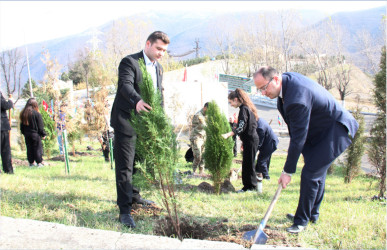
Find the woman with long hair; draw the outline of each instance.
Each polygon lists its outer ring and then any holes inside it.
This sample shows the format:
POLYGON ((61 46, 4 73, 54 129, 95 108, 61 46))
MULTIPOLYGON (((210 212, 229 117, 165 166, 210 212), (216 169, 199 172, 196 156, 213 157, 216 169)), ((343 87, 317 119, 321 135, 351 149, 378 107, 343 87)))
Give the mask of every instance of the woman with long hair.
POLYGON ((35 98, 31 98, 27 101, 26 105, 20 114, 20 125, 21 133, 24 135, 27 149, 27 157, 30 167, 34 166, 35 161, 38 167, 43 167, 43 157, 42 159, 43 152, 43 148, 41 139, 45 139, 46 133, 44 130, 44 126, 42 117, 39 111, 38 104, 35 98))
POLYGON ((235 108, 239 108, 238 122, 236 127, 230 132, 222 135, 225 139, 231 136, 235 135, 239 136, 243 144, 242 176, 243 188, 237 192, 241 193, 250 190, 257 190, 257 179, 255 171, 255 157, 258 149, 259 139, 257 132, 256 132, 258 116, 256 107, 252 102, 246 92, 239 88, 236 89, 236 90, 229 93, 228 97, 228 101, 231 106, 235 108))

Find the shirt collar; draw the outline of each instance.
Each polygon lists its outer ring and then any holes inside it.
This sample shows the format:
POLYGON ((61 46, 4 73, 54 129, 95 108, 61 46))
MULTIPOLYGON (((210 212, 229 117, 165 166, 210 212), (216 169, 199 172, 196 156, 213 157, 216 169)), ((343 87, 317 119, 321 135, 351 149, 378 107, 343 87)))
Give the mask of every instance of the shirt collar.
POLYGON ((283 98, 282 86, 281 84, 281 89, 279 95, 280 98, 283 98))
POLYGON ((144 61, 145 61, 145 65, 148 65, 155 66, 155 63, 156 61, 152 63, 145 53, 143 49, 144 61))

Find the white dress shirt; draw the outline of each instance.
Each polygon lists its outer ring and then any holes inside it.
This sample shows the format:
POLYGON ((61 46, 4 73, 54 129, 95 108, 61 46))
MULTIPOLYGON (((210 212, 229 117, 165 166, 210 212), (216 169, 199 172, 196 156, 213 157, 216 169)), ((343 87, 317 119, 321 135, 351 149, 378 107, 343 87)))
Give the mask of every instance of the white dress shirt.
POLYGON ((143 52, 145 65, 146 65, 147 72, 150 74, 153 82, 153 85, 156 92, 157 90, 157 82, 156 65, 156 61, 152 63, 145 53, 143 50, 143 52))

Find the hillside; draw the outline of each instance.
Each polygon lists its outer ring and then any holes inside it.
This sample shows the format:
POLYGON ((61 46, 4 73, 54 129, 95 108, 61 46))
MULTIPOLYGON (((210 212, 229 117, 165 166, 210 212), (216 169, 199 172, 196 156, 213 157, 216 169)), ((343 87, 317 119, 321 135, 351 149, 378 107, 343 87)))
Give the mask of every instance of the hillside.
MULTIPOLYGON (((195 39, 198 39, 200 43, 200 56, 204 56, 208 53, 207 49, 212 46, 209 38, 212 36, 210 24, 215 23, 221 14, 205 11, 198 13, 188 11, 184 13, 169 12, 161 13, 149 13, 142 15, 138 15, 128 16, 132 20, 142 20, 150 24, 155 29, 164 31, 169 34, 172 42, 169 47, 170 51, 175 54, 180 54, 193 49, 195 39)), ((76 52, 81 48, 91 46, 88 42, 92 37, 91 29, 79 34, 70 36, 28 45, 29 56, 30 60, 31 77, 38 82, 44 77, 45 66, 40 60, 43 49, 47 49, 53 58, 57 58, 59 63, 63 66, 61 71, 68 71, 67 66, 69 62, 74 61, 76 52)), ((385 7, 361 11, 340 13, 335 14, 330 17, 326 17, 323 12, 315 11, 304 11, 300 12, 305 27, 310 26, 317 27, 328 20, 335 20, 343 26, 349 28, 350 34, 347 45, 349 50, 354 50, 354 34, 360 29, 367 28, 374 38, 380 35, 380 26, 381 14, 385 12, 385 7)), ((96 28, 103 33, 97 37, 101 40, 100 46, 104 46, 106 32, 112 27, 113 20, 96 28)), ((226 16, 227 19, 233 18, 236 20, 253 13, 247 12, 235 12, 226 16)), ((22 82, 25 83, 28 78, 28 73, 26 68, 22 75, 22 82)), ((186 57, 194 57, 193 53, 186 57)), ((26 51, 24 46, 19 49, 26 51)))
MULTIPOLYGON (((372 89, 374 88, 373 79, 364 73, 356 66, 352 66, 353 70, 351 72, 350 90, 353 92, 345 98, 345 105, 347 109, 352 109, 356 106, 356 102, 357 96, 360 96, 360 101, 362 105, 363 112, 376 112, 376 108, 373 103, 372 89)), ((197 81, 205 83, 214 79, 216 73, 221 71, 221 61, 212 61, 204 63, 187 67, 187 77, 189 81, 197 81)), ((184 73, 184 69, 180 69, 164 73, 164 84, 168 84, 168 82, 177 82, 182 81, 184 73)), ((338 92, 335 88, 330 90, 333 96, 340 102, 340 97, 338 92)), ((314 78, 313 76, 309 76, 310 78, 314 78)))

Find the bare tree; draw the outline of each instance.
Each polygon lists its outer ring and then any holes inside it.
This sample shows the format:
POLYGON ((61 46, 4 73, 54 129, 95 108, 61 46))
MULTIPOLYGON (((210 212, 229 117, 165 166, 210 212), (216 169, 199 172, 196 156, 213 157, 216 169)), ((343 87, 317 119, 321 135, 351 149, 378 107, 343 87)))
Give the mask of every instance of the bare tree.
POLYGON ((378 69, 378 65, 380 57, 380 51, 381 43, 379 43, 377 38, 372 36, 368 30, 364 29, 357 31, 355 38, 356 43, 359 50, 359 62, 362 66, 363 70, 371 74, 375 74, 378 69))
POLYGON ((303 52, 306 53, 307 63, 316 65, 318 69, 316 73, 317 82, 321 85, 328 90, 333 87, 332 80, 333 77, 328 69, 332 66, 331 64, 329 50, 331 42, 327 34, 328 32, 328 25, 322 25, 322 27, 318 30, 314 28, 301 33, 301 38, 298 43, 303 52))
POLYGON ((42 84, 43 92, 48 94, 51 99, 52 97, 55 101, 59 101, 61 94, 60 95, 59 85, 58 80, 59 82, 60 71, 62 67, 58 62, 56 58, 52 59, 50 54, 48 50, 46 48, 42 53, 43 57, 41 58, 42 62, 46 65, 46 71, 43 78, 42 84))
POLYGON ((152 23, 148 23, 141 20, 132 20, 128 18, 124 18, 119 20, 114 21, 111 29, 107 32, 106 37, 106 50, 104 55, 105 59, 105 66, 110 70, 115 71, 115 75, 118 76, 118 67, 121 59, 127 55, 140 51, 144 46, 147 37, 150 33, 153 27, 152 23))
POLYGON ((220 54, 222 61, 221 65, 223 70, 224 74, 231 74, 232 72, 231 62, 235 57, 235 48, 234 46, 235 38, 236 20, 228 15, 226 16, 222 16, 218 18, 211 23, 210 22, 211 31, 212 35, 210 39, 210 44, 211 44, 209 49, 214 56, 218 55, 220 54))
POLYGON ((13 95, 17 94, 17 98, 15 98, 15 104, 20 98, 22 86, 21 81, 21 76, 23 71, 26 66, 26 56, 22 53, 20 49, 16 48, 14 49, 5 51, 1 51, 0 58, 1 82, 5 82, 7 95, 13 95))
POLYGON ((290 55, 292 47, 294 46, 297 40, 299 32, 300 15, 294 10, 282 10, 278 12, 279 18, 281 25, 281 42, 282 54, 285 66, 285 72, 289 71, 291 67, 290 62, 290 55))
POLYGON ((345 97, 349 95, 353 92, 350 88, 351 72, 351 65, 349 64, 340 63, 336 70, 336 74, 334 80, 335 85, 337 90, 339 91, 341 101, 344 104, 345 97))

